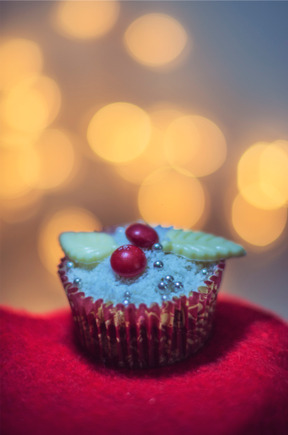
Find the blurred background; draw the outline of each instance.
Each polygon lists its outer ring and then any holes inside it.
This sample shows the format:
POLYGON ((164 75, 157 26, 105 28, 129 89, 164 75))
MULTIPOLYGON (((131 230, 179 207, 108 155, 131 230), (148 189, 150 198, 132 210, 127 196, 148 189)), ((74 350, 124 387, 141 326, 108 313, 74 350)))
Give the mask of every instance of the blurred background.
POLYGON ((287 215, 288 193, 288 29, 287 24, 288 2, 219 2, 113 1, 49 2, 1 2, 0 69, 0 116, 1 304, 36 312, 43 312, 68 305, 56 273, 58 261, 62 254, 58 242, 59 232, 101 229, 102 225, 121 224, 139 219, 186 228, 199 229, 229 238, 243 245, 249 254, 244 258, 228 261, 221 292, 239 296, 288 318, 287 282, 288 232, 287 215))

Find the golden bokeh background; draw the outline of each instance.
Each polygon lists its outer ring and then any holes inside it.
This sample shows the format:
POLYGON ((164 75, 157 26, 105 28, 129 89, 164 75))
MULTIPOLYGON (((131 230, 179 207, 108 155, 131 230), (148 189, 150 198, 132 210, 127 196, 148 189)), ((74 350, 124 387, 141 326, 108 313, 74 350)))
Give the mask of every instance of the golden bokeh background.
POLYGON ((56 266, 62 254, 58 242, 60 231, 100 230, 103 225, 122 224, 140 219, 178 227, 199 229, 226 237, 244 245, 248 253, 247 257, 229 262, 222 287, 223 291, 249 300, 288 318, 287 289, 288 226, 287 221, 288 189, 288 103, 287 87, 288 62, 283 62, 287 32, 283 17, 288 6, 284 4, 270 4, 175 2, 126 2, 114 1, 3 2, 1 6, 0 66, 0 126, 1 304, 39 313, 68 305, 56 273, 56 266), (248 18, 249 24, 244 37, 241 29, 248 18))

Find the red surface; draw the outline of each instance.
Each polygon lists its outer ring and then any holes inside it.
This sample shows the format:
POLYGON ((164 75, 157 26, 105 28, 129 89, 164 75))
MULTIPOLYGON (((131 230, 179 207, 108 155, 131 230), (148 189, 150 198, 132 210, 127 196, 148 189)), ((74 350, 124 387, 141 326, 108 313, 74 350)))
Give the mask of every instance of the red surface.
POLYGON ((75 342, 70 311, 63 311, 50 315, 38 317, 6 310, 1 310, 1 369, 2 383, 1 404, 2 434, 53 434, 154 434, 284 434, 288 434, 288 326, 278 319, 256 308, 227 299, 220 299, 217 308, 214 332, 204 348, 187 361, 168 367, 146 371, 119 371, 96 366, 84 355, 75 342))

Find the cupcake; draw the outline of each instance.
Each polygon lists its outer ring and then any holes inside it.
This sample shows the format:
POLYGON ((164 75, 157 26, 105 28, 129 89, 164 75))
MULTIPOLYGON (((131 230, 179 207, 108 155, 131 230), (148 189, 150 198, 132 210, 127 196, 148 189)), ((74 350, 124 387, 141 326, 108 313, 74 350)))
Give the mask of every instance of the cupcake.
POLYGON ((65 255, 60 264, 58 272, 71 307, 76 328, 82 346, 92 355, 95 360, 110 366, 135 368, 156 367, 174 363, 188 357, 200 349, 208 338, 212 327, 214 310, 226 259, 244 255, 245 251, 241 246, 223 238, 202 232, 153 226, 142 223, 135 223, 130 225, 110 228, 103 232, 65 232, 60 235, 60 243, 65 255))

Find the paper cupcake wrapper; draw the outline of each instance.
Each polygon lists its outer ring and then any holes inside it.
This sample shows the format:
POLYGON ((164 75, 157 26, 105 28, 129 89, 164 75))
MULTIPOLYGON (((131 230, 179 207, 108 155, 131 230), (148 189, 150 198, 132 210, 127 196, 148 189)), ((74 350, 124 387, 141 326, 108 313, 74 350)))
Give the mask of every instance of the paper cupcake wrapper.
POLYGON ((206 341, 211 330, 216 301, 226 261, 221 260, 216 267, 214 273, 204 282, 205 286, 200 287, 199 292, 191 291, 188 296, 174 297, 172 301, 165 301, 161 306, 156 303, 148 307, 144 303, 136 307, 133 303, 126 306, 120 303, 115 306, 111 303, 105 303, 102 298, 94 301, 91 297, 87 297, 77 286, 68 281, 66 263, 68 258, 62 258, 58 272, 70 304, 77 332, 82 346, 92 355, 95 360, 114 367, 144 368, 161 366, 171 364, 184 359, 196 352, 206 341))

